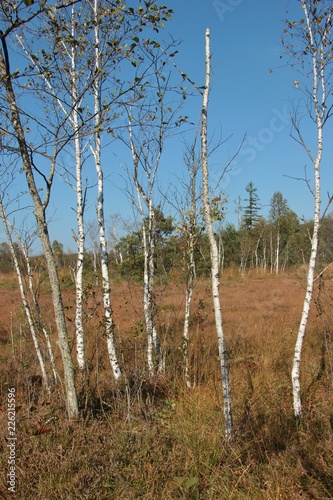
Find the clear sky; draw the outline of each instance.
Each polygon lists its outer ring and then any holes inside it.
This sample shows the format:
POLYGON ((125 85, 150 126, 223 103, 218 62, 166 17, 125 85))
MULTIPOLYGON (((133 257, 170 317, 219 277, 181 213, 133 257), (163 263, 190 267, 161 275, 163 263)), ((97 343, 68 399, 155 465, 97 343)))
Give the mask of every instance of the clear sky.
MULTIPOLYGON (((292 83, 299 76, 289 67, 285 66, 287 58, 279 59, 284 53, 281 41, 285 18, 296 19, 302 16, 301 2, 294 0, 225 0, 218 2, 197 0, 169 1, 175 12, 173 21, 170 25, 170 31, 183 40, 181 54, 182 64, 187 65, 187 71, 196 81, 203 82, 204 42, 205 27, 209 27, 211 31, 212 66, 214 74, 210 99, 209 124, 210 133, 222 129, 224 137, 234 136, 214 157, 211 167, 217 170, 225 164, 227 154, 235 151, 245 132, 248 136, 237 160, 239 164, 232 175, 227 176, 224 182, 230 202, 228 210, 232 211, 232 199, 245 198, 245 187, 249 181, 253 181, 258 190, 258 194, 263 205, 268 205, 274 192, 281 191, 288 201, 290 206, 299 216, 312 217, 312 200, 304 183, 286 177, 304 177, 304 168, 306 164, 311 174, 311 166, 302 148, 290 137, 291 128, 290 115, 293 106, 302 96, 292 83)), ((322 171, 323 194, 332 189, 333 174, 331 165, 332 147, 329 143, 325 156, 322 171)), ((304 127, 310 131, 310 124, 304 121, 304 127)))
MULTIPOLYGON (((304 182, 291 179, 304 177, 304 169, 307 164, 309 176, 312 172, 308 158, 302 149, 290 136, 291 129, 290 112, 302 96, 292 83, 299 76, 289 67, 284 65, 286 58, 280 59, 284 52, 281 42, 285 17, 298 19, 302 14, 299 0, 225 0, 215 1, 193 0, 165 0, 166 5, 174 10, 173 20, 166 24, 165 33, 182 41, 175 62, 199 86, 204 85, 205 69, 205 28, 210 27, 213 77, 209 106, 208 128, 210 136, 230 138, 210 159, 212 185, 228 161, 238 148, 245 134, 246 138, 233 170, 225 176, 219 190, 224 190, 228 199, 228 210, 227 221, 237 224, 235 201, 246 198, 246 185, 251 181, 255 184, 262 206, 262 216, 268 215, 270 201, 275 191, 281 191, 291 208, 301 217, 312 218, 313 206, 312 199, 304 182)), ((59 178, 55 184, 49 213, 53 221, 50 227, 51 237, 62 242, 66 248, 76 249, 70 230, 75 229, 74 194, 59 178)), ((119 164, 129 161, 129 157, 121 157, 121 150, 108 148, 103 157, 108 163, 106 175, 106 217, 116 213, 132 218, 132 205, 123 192, 125 174, 119 164)), ((167 144, 159 174, 159 185, 163 191, 185 170, 182 160, 184 147, 178 137, 167 144)), ((333 177, 331 163, 333 143, 327 135, 328 142, 322 167, 323 199, 327 191, 332 191, 333 177)), ((197 97, 185 105, 191 121, 197 122, 200 116, 201 98, 197 97)), ((309 121, 304 120, 306 134, 317 133, 309 121)), ((94 217, 94 195, 90 192, 90 219, 94 217)))

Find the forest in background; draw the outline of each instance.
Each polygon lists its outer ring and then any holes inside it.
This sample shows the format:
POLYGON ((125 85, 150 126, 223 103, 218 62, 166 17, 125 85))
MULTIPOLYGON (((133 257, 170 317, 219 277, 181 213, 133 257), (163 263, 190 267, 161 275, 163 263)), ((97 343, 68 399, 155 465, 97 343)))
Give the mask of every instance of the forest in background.
MULTIPOLYGON (((294 270, 308 263, 311 249, 309 236, 313 226, 313 221, 302 222, 285 204, 285 212, 278 221, 267 220, 259 215, 249 228, 244 221, 238 229, 232 224, 222 224, 216 228, 216 237, 219 243, 220 252, 221 270, 232 268, 241 275, 250 270, 255 270, 259 273, 283 273, 294 270)), ((185 281, 186 249, 188 242, 188 229, 186 224, 181 225, 170 216, 164 215, 160 208, 156 208, 156 254, 154 263, 156 276, 167 281, 172 281, 173 277, 182 275, 185 281)), ((116 235, 124 232, 124 227, 136 226, 127 221, 122 221, 120 215, 115 215, 108 222, 108 232, 111 236, 108 241, 109 253, 109 270, 113 278, 140 281, 143 277, 143 267, 144 259, 141 233, 140 229, 134 229, 123 236, 116 235)), ((330 213, 322 222, 318 254, 318 271, 322 270, 333 261, 333 218, 330 213)), ((203 226, 196 229, 195 253, 195 272, 197 277, 210 277, 210 267, 209 243, 203 226)), ((66 251, 62 243, 54 239, 52 246, 57 259, 58 268, 68 272, 68 279, 75 288, 74 275, 70 280, 70 270, 74 268, 77 257, 75 253, 66 251)), ((93 281, 100 268, 100 259, 98 242, 92 239, 91 244, 92 250, 85 252, 86 273, 93 281)), ((0 273, 10 273, 15 269, 8 243, 0 243, 0 273)), ((31 260, 37 270, 46 270, 44 256, 32 255, 31 260)), ((21 251, 17 245, 18 256, 21 251)))

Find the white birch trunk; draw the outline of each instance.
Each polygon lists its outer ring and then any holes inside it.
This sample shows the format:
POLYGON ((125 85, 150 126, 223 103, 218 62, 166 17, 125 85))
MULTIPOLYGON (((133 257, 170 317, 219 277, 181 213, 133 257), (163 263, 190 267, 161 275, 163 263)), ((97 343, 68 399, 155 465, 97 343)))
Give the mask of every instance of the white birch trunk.
POLYGON ((132 155, 134 168, 133 178, 136 190, 138 203, 138 207, 142 222, 142 236, 144 260, 143 285, 143 305, 147 339, 147 356, 148 372, 150 377, 155 376, 155 360, 159 363, 159 371, 163 371, 163 360, 161 361, 159 340, 154 322, 153 311, 154 264, 155 246, 154 234, 155 230, 154 210, 153 208, 152 191, 153 181, 149 182, 149 191, 148 196, 145 192, 139 181, 138 175, 139 159, 134 143, 131 122, 129 124, 129 133, 130 147, 132 155), (145 226, 145 216, 142 204, 142 198, 148 209, 148 231, 145 226))
POLYGON ((193 294, 194 282, 194 255, 193 240, 193 236, 194 235, 190 234, 189 251, 189 274, 187 284, 185 299, 185 313, 183 335, 183 340, 182 344, 183 352, 184 377, 186 386, 189 388, 191 387, 191 382, 189 370, 189 326, 191 310, 191 303, 193 294))
POLYGON ((212 223, 209 199, 209 181, 208 164, 207 141, 207 126, 208 104, 210 85, 210 32, 208 28, 205 35, 206 43, 205 47, 206 59, 206 75, 205 86, 201 116, 201 141, 203 200, 206 225, 210 246, 212 271, 212 289, 215 317, 215 321, 218 344, 224 401, 223 400, 225 425, 225 436, 227 440, 231 440, 233 431, 231 403, 231 394, 229 380, 229 371, 222 322, 222 315, 219 290, 219 260, 217 244, 214 235, 212 223))
POLYGON ((161 349, 159 336, 158 336, 154 318, 154 302, 153 295, 155 276, 154 258, 156 253, 155 246, 155 234, 156 228, 155 215, 153 205, 153 198, 152 187, 151 185, 149 195, 148 229, 148 237, 149 249, 148 256, 149 278, 149 312, 151 320, 152 330, 152 335, 154 348, 155 362, 158 368, 158 372, 164 373, 165 369, 165 358, 161 354, 161 349))
POLYGON ((266 237, 264 235, 263 240, 263 255, 262 268, 264 272, 266 271, 267 263, 266 253, 267 249, 266 237))
POLYGON ((194 159, 192 156, 192 164, 191 166, 192 170, 190 176, 190 184, 191 204, 189 222, 188 262, 188 275, 185 298, 185 313, 182 345, 183 353, 184 376, 186 387, 191 388, 191 380, 189 370, 189 327, 191 311, 191 303, 193 294, 195 275, 194 243, 196 227, 196 182, 197 168, 194 164, 194 159))
POLYGON ((53 380, 55 384, 57 384, 58 378, 54 357, 53 350, 49 335, 44 325, 40 308, 38 300, 36 293, 34 289, 33 276, 33 272, 31 266, 27 248, 19 237, 15 229, 11 224, 11 228, 16 237, 19 242, 21 250, 25 260, 26 269, 28 280, 28 287, 34 306, 37 316, 38 324, 40 332, 42 332, 44 336, 49 359, 53 374, 53 380))
POLYGON ((22 243, 21 248, 25 259, 25 263, 27 267, 28 285, 29 291, 32 298, 37 315, 38 322, 40 331, 43 333, 45 340, 48 354, 50 363, 52 370, 54 383, 56 384, 58 379, 58 375, 56 369, 53 351, 52 346, 49 335, 44 325, 38 300, 34 289, 33 282, 33 274, 28 254, 23 244, 22 243))
MULTIPOLYGON (((72 102, 73 110, 72 110, 74 134, 75 158, 76 199, 76 213, 78 234, 75 240, 77 244, 77 258, 75 275, 76 295, 75 327, 76 337, 76 345, 77 361, 79 369, 83 371, 85 367, 85 352, 84 339, 83 316, 83 281, 85 236, 84 225, 84 208, 82 182, 82 165, 81 144, 79 130, 79 118, 78 109, 79 104, 78 100, 76 70, 76 61, 75 46, 72 44, 71 53, 71 66, 72 102)), ((75 5, 72 6, 72 30, 73 40, 75 37, 75 5)))
POLYGON ((46 329, 42 320, 41 313, 38 301, 35 295, 34 291, 35 290, 31 289, 31 286, 29 282, 29 288, 31 295, 32 293, 32 298, 34 302, 35 308, 37 312, 39 325, 40 328, 43 333, 45 340, 50 363, 52 369, 53 377, 54 384, 57 384, 58 380, 58 376, 56 368, 55 362, 52 345, 50 339, 50 337, 46 329))
MULTIPOLYGON (((325 122, 324 118, 326 113, 326 92, 324 50, 318 50, 316 43, 313 37, 313 33, 306 2, 302 1, 311 51, 312 57, 313 85, 312 99, 316 116, 317 134, 317 149, 316 156, 313 160, 315 185, 313 194, 314 198, 314 223, 313 232, 311 240, 311 253, 308 267, 306 291, 300 323, 295 347, 292 372, 293 405, 295 417, 299 419, 302 417, 301 386, 300 375, 302 349, 312 300, 314 281, 314 275, 318 249, 318 241, 320 225, 321 192, 320 179, 320 168, 323 151, 323 127, 325 122), (319 100, 319 83, 321 88, 321 103, 319 100), (320 61, 316 60, 319 53, 320 61)), ((312 160, 312 156, 309 150, 305 145, 301 136, 300 138, 309 156, 312 160)), ((326 23, 329 30, 330 23, 326 23)), ((322 42, 325 34, 322 35, 322 42)))
POLYGON ((255 265, 257 272, 258 270, 259 265, 258 250, 260 243, 261 237, 261 235, 257 241, 255 248, 254 255, 255 253, 255 265))
POLYGON ((111 289, 109 276, 107 243, 105 233, 104 202, 104 190, 103 173, 101 163, 101 120, 102 112, 100 103, 101 95, 100 59, 99 44, 98 4, 98 0, 94 0, 95 38, 95 72, 96 74, 93 87, 94 97, 95 128, 94 133, 94 147, 91 149, 94 159, 97 176, 97 207, 96 207, 101 256, 101 263, 102 285, 105 326, 105 331, 109 360, 113 371, 114 377, 117 381, 121 376, 121 372, 117 357, 114 340, 114 328, 111 304, 111 289))
POLYGON ((275 269, 277 275, 279 272, 279 267, 280 249, 280 228, 278 227, 277 239, 276 248, 276 258, 275 269))
MULTIPOLYGON (((308 270, 306 291, 301 318, 294 353, 292 372, 293 402, 294 412, 295 417, 302 418, 301 388, 300 375, 302 349, 312 300, 314 279, 314 274, 317 256, 318 242, 318 236, 320 225, 319 210, 320 212, 320 197, 319 201, 315 203, 316 207, 316 212, 315 216, 313 233, 311 243, 311 253, 308 270)), ((316 183, 319 183, 319 171, 318 169, 317 179, 316 183)))
POLYGON ((274 261, 274 257, 273 240, 273 232, 271 228, 270 235, 270 262, 271 260, 270 267, 270 271, 271 275, 273 273, 274 261))
POLYGON ((139 210, 142 220, 142 234, 143 246, 144 262, 143 285, 143 306, 147 338, 147 360, 149 376, 153 377, 155 373, 154 352, 154 329, 153 320, 151 312, 152 296, 149 273, 150 267, 150 247, 148 243, 147 233, 145 225, 145 219, 142 205, 139 185, 137 177, 137 173, 135 170, 135 182, 137 193, 139 210))
MULTIPOLYGON (((149 274, 150 270, 150 246, 148 242, 147 233, 145 225, 145 219, 141 199, 140 185, 139 184, 137 174, 137 163, 135 163, 134 181, 135 182, 137 194, 139 211, 142 219, 142 236, 143 246, 144 262, 143 285, 143 306, 147 338, 147 360, 149 376, 153 377, 155 373, 154 352, 154 327, 152 313, 152 296, 151 283, 149 274)), ((135 162, 135 154, 133 142, 131 141, 132 152, 134 161, 135 162)))
POLYGON ((0 212, 8 242, 14 265, 15 270, 17 275, 19 287, 21 298, 23 305, 29 328, 34 345, 38 361, 40 366, 44 388, 45 388, 50 397, 50 388, 44 361, 40 348, 29 304, 26 297, 24 285, 21 271, 14 247, 11 235, 9 230, 7 218, 3 205, 2 200, 0 200, 0 212))

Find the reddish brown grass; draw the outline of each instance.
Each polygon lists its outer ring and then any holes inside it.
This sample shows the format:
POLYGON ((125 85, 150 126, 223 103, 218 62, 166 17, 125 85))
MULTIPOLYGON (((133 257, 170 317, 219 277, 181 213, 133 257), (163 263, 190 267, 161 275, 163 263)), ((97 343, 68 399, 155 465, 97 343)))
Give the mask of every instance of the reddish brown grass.
MULTIPOLYGON (((146 342, 142 323, 141 286, 124 282, 114 285, 112 292, 117 346, 125 376, 120 385, 113 382, 102 332, 100 291, 88 287, 86 324, 89 375, 84 385, 77 381, 82 411, 79 422, 67 422, 61 385, 53 390, 51 402, 43 393, 33 347, 28 333, 13 276, 0 277, 1 398, 5 406, 8 386, 16 387, 17 421, 17 498, 28 499, 224 499, 333 499, 332 372, 333 333, 332 322, 332 280, 328 278, 317 286, 304 348, 302 374, 304 418, 300 425, 293 419, 290 371, 304 293, 303 278, 296 275, 266 276, 255 273, 242 278, 231 272, 223 276, 221 290, 226 340, 229 357, 235 431, 235 439, 230 445, 223 439, 222 393, 209 280, 199 280, 196 284, 192 307, 190 359, 194 389, 186 390, 183 384, 181 342, 184 301, 184 286, 180 281, 161 286, 156 293, 156 315, 163 345, 167 350, 167 372, 151 381, 147 378, 145 352, 146 342)), ((1 415, 1 469, 6 472, 8 452, 6 446, 7 414, 3 405, 1 415)), ((74 294, 67 290, 63 296, 74 355, 73 329, 74 294)), ((56 342, 50 297, 44 292, 41 302, 55 349, 56 342)), ((0 496, 9 499, 5 475, 0 487, 0 496)), ((60 355, 56 349, 57 361, 60 370, 60 355)))

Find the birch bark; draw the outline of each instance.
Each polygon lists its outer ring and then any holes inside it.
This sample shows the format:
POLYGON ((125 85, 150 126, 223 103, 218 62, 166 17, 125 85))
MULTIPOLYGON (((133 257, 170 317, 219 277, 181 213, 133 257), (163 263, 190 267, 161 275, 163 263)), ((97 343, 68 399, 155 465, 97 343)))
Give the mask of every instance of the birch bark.
POLYGON ((121 376, 121 372, 116 352, 114 337, 114 327, 111 303, 111 288, 109 275, 107 242, 105 234, 104 199, 104 179, 101 160, 101 140, 102 120, 101 97, 101 76, 99 38, 98 7, 98 0, 94 0, 93 8, 95 27, 95 77, 93 85, 95 122, 94 133, 94 144, 91 148, 95 165, 97 177, 97 204, 96 209, 99 234, 101 261, 102 285, 106 339, 109 359, 113 372, 114 377, 117 381, 121 376))
POLYGON ((15 269, 17 275, 20 293, 24 309, 37 357, 40 366, 42 377, 43 385, 50 397, 50 387, 46 370, 45 364, 39 344, 33 318, 29 304, 26 296, 24 284, 21 270, 15 250, 5 210, 1 198, 0 201, 0 213, 8 242, 15 269))
POLYGON ((150 377, 155 376, 154 345, 154 339, 157 335, 154 323, 153 314, 152 288, 154 280, 149 273, 154 272, 153 265, 153 259, 151 243, 152 234, 151 225, 152 197, 152 192, 149 197, 146 194, 139 181, 138 174, 139 162, 140 160, 134 142, 131 124, 129 122, 129 138, 134 168, 133 178, 136 190, 138 203, 138 207, 142 222, 142 240, 144 259, 143 286, 143 306, 147 338, 147 356, 148 372, 150 377), (142 202, 142 198, 149 209, 148 236, 145 221, 145 217, 142 202))
POLYGON ((310 12, 307 0, 301 1, 306 23, 306 33, 304 42, 306 43, 306 54, 311 57, 312 90, 310 94, 315 116, 317 135, 316 152, 314 157, 306 145, 295 118, 293 124, 297 132, 299 141, 306 151, 313 165, 314 179, 314 188, 312 192, 314 201, 313 225, 313 231, 311 239, 311 253, 308 268, 306 290, 300 323, 295 346, 292 371, 293 405, 295 418, 302 419, 301 383, 300 376, 302 350, 313 294, 315 265, 317 258, 320 223, 321 193, 320 170, 323 152, 323 127, 330 114, 327 106, 326 75, 327 66, 330 61, 326 54, 327 48, 331 43, 328 39, 331 33, 332 7, 321 17, 317 17, 317 8, 310 12))
MULTIPOLYGON (((195 276, 195 261, 194 254, 197 223, 197 191, 196 187, 197 181, 197 175, 199 167, 199 162, 196 161, 194 151, 195 144, 190 151, 189 156, 185 158, 189 172, 190 180, 189 184, 190 200, 190 207, 188 221, 189 227, 184 229, 188 231, 188 241, 186 242, 185 257, 187 260, 188 273, 185 296, 185 312, 182 345, 183 353, 184 376, 186 387, 191 388, 191 380, 189 368, 189 343, 190 341, 189 330, 191 311, 191 305, 193 293, 195 276)), ((185 225, 186 227, 186 221, 184 221, 185 225)))
POLYGON ((58 380, 58 376, 56 368, 53 350, 49 335, 44 325, 42 317, 38 299, 35 292, 33 282, 33 272, 31 266, 29 256, 23 244, 21 247, 24 254, 25 262, 27 267, 28 283, 29 291, 32 298, 37 315, 38 323, 40 331, 43 333, 45 339, 48 355, 52 370, 54 383, 56 384, 58 380))
MULTIPOLYGON (((64 40, 60 41, 62 52, 62 56, 58 56, 60 61, 63 56, 65 59, 62 70, 66 68, 65 72, 69 71, 70 75, 68 89, 69 97, 71 104, 71 111, 69 115, 64 102, 58 95, 56 90, 53 86, 48 77, 42 72, 35 59, 25 45, 21 37, 17 36, 17 39, 25 53, 44 81, 48 90, 54 98, 65 117, 68 117, 68 121, 73 129, 73 133, 75 154, 75 186, 70 183, 71 187, 76 191, 76 212, 78 235, 76 236, 74 232, 74 238, 78 248, 75 274, 76 294, 75 328, 76 336, 76 340, 77 362, 80 370, 84 370, 85 364, 84 341, 83 316, 83 273, 85 234, 84 229, 84 208, 82 182, 82 152, 79 121, 79 114, 78 109, 80 105, 78 94, 77 61, 77 46, 71 42, 68 47, 64 40)), ((76 31, 75 26, 77 25, 75 5, 73 3, 71 14, 70 27, 72 39, 75 40, 76 31)), ((67 93, 67 86, 61 77, 61 82, 64 83, 65 91, 67 93)))
MULTIPOLYGON (((82 181, 82 152, 79 128, 79 111, 78 113, 79 102, 77 89, 76 66, 76 62, 75 45, 71 46, 71 78, 72 88, 71 90, 73 111, 72 109, 74 134, 75 160, 76 199, 76 213, 78 234, 76 238, 77 248, 77 256, 75 277, 76 293, 76 303, 75 320, 76 342, 77 362, 80 370, 83 371, 85 367, 85 348, 83 318, 83 282, 84 260, 85 231, 84 228, 84 207, 82 181)), ((72 35, 74 40, 75 34, 75 7, 73 4, 72 11, 72 35)))
POLYGON ((220 283, 219 272, 219 258, 217 244, 213 230, 209 197, 209 179, 208 164, 207 141, 207 129, 208 107, 210 84, 210 64, 211 60, 210 47, 210 30, 207 29, 205 35, 206 72, 205 85, 201 115, 201 145, 202 179, 203 202, 206 225, 210 246, 213 300, 215 316, 215 322, 218 344, 224 401, 223 401, 225 425, 225 436, 227 440, 231 440, 233 431, 231 400, 231 394, 229 380, 229 372, 222 320, 222 314, 219 290, 220 283))

